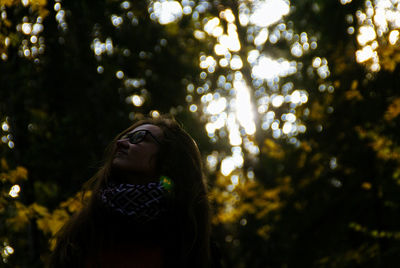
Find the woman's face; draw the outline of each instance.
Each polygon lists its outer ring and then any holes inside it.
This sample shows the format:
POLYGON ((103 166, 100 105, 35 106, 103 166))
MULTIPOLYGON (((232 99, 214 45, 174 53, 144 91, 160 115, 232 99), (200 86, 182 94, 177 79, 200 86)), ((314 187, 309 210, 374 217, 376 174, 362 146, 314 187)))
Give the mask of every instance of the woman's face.
POLYGON ((116 149, 112 164, 113 171, 115 171, 121 179, 129 183, 142 183, 150 181, 157 175, 156 166, 156 160, 159 149, 159 141, 161 141, 163 134, 160 127, 150 124, 145 124, 137 127, 120 138, 116 143, 116 149))

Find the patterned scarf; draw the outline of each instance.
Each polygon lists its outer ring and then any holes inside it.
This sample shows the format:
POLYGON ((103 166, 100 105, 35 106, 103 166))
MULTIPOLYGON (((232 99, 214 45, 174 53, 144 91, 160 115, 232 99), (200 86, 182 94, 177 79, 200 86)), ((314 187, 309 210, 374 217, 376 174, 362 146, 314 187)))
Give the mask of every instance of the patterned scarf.
POLYGON ((161 182, 153 182, 146 184, 110 184, 100 191, 100 198, 105 206, 121 215, 126 216, 130 219, 138 223, 145 223, 152 220, 159 219, 167 209, 167 198, 169 191, 164 187, 165 183, 161 182))

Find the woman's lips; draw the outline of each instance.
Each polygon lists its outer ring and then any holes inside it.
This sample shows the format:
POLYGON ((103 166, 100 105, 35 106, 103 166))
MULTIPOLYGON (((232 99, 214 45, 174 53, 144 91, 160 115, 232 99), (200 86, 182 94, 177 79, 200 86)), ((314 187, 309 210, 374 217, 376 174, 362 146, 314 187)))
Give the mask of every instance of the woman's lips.
POLYGON ((123 156, 127 155, 127 152, 120 150, 118 150, 115 154, 115 156, 123 156))

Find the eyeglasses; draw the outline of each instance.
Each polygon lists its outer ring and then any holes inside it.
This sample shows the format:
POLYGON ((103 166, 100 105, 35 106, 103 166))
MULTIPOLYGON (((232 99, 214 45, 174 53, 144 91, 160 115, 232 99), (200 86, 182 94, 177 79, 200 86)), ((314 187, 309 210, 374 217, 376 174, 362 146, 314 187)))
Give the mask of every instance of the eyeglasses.
POLYGON ((161 145, 160 141, 148 130, 139 130, 134 132, 126 134, 120 138, 123 139, 128 139, 131 144, 136 144, 142 142, 145 138, 148 133, 157 143, 161 145))

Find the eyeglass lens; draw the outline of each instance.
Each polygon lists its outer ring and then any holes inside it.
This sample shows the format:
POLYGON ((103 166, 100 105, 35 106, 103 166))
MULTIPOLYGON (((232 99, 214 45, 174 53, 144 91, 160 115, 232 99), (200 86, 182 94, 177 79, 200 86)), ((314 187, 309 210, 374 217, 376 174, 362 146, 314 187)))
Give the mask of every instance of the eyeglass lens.
POLYGON ((138 143, 142 141, 146 135, 146 131, 139 131, 132 133, 129 135, 128 134, 129 142, 133 144, 138 143))

